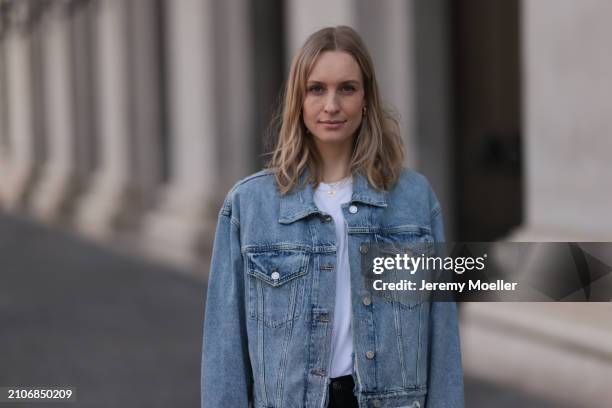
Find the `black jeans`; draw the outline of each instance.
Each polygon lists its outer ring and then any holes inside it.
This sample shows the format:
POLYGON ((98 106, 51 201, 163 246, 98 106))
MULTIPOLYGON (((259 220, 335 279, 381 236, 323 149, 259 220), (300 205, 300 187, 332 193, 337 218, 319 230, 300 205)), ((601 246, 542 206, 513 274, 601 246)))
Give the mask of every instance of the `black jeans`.
POLYGON ((354 381, 351 375, 348 375, 335 378, 332 378, 329 387, 329 401, 328 408, 358 408, 357 398, 353 395, 354 381))

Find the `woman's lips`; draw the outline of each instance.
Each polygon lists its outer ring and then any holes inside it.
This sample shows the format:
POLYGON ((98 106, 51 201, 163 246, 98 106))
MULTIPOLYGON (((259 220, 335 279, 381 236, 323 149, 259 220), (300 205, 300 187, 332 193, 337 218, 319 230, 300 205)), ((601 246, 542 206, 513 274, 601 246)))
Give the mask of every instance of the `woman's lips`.
POLYGON ((326 129, 331 129, 329 130, 338 129, 343 126, 346 122, 347 121, 321 121, 320 124, 326 129))

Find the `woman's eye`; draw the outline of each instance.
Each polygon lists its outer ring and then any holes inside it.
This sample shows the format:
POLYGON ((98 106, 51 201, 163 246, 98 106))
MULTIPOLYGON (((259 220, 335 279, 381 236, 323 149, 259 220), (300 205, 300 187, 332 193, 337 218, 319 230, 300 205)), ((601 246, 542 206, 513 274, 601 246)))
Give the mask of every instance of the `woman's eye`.
POLYGON ((346 85, 341 88, 342 92, 346 93, 350 93, 355 91, 356 90, 354 86, 350 85, 346 85))
POLYGON ((309 88, 309 92, 314 93, 320 93, 324 90, 323 89, 320 85, 314 85, 310 87, 309 88))

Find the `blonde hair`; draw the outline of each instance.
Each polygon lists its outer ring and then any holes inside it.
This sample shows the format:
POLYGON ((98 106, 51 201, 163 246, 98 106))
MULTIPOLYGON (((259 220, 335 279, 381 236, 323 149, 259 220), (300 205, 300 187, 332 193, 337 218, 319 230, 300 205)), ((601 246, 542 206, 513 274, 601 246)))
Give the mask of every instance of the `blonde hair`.
POLYGON ((400 135, 398 120, 387 110, 382 107, 372 60, 362 40, 355 30, 347 26, 325 27, 309 37, 293 59, 282 103, 277 116, 276 131, 278 139, 267 167, 273 169, 280 192, 284 194, 296 187, 303 172, 308 169, 308 177, 306 181, 316 187, 321 180, 320 175, 321 160, 313 140, 308 136, 302 117, 302 108, 306 90, 307 79, 319 55, 326 51, 343 51, 352 55, 359 65, 363 76, 364 86, 365 113, 354 142, 350 165, 351 174, 358 172, 364 175, 372 186, 380 190, 389 190, 396 182, 400 175, 404 158, 404 150, 400 135))

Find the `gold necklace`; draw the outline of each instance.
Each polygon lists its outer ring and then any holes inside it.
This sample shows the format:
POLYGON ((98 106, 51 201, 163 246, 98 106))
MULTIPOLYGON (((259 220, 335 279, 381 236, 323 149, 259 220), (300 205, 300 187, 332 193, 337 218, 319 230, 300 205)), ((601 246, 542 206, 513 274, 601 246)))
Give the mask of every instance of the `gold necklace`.
POLYGON ((332 183, 325 183, 329 188, 325 190, 324 191, 330 196, 335 196, 337 192, 338 189, 351 182, 352 182, 352 177, 350 176, 348 177, 343 179, 339 181, 332 183))

